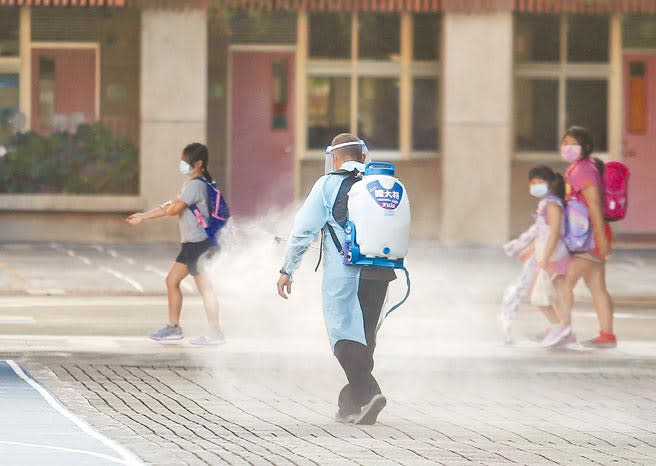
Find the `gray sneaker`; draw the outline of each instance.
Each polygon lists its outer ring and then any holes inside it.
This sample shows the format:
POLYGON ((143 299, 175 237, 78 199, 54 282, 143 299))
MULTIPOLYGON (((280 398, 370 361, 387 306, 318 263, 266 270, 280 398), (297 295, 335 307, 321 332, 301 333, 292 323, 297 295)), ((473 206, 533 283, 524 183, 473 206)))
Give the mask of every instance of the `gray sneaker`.
POLYGON ((359 415, 360 414, 344 414, 340 411, 338 411, 335 416, 335 421, 342 424, 353 424, 359 415))
POLYGON ((371 425, 375 424, 378 416, 380 412, 386 405, 387 401, 385 397, 381 394, 377 394, 365 405, 361 408, 361 413, 355 418, 354 423, 358 425, 371 425))
POLYGON ((220 345, 226 342, 224 334, 221 331, 217 332, 213 331, 205 335, 202 335, 191 340, 190 343, 193 345, 220 345))
POLYGON ((180 340, 184 338, 181 327, 179 326, 174 326, 167 324, 166 326, 150 334, 150 338, 157 341, 180 340))

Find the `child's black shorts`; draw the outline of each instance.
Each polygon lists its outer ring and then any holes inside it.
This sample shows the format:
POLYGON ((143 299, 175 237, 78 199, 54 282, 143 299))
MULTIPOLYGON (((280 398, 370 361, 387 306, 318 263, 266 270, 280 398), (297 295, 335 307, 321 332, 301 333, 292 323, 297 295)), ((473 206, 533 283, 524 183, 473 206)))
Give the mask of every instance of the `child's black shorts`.
POLYGON ((180 252, 175 261, 184 264, 188 267, 190 274, 193 276, 199 275, 198 262, 200 257, 211 249, 212 249, 212 242, 209 238, 200 242, 188 242, 182 243, 180 252))

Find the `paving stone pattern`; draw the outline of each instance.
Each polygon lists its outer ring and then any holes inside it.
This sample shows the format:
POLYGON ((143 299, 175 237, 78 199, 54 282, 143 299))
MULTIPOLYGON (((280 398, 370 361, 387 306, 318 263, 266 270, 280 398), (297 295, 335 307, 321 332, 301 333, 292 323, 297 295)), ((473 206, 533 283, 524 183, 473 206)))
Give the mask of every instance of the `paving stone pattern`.
POLYGON ((620 374, 554 372, 535 374, 490 371, 486 373, 438 372, 423 374, 420 378, 409 370, 385 371, 377 374, 389 401, 376 426, 351 426, 334 423, 335 397, 343 378, 338 371, 319 368, 294 370, 130 366, 70 363, 35 367, 31 371, 65 403, 106 435, 124 444, 151 465, 409 465, 441 464, 446 465, 656 465, 656 406, 653 389, 656 377, 652 371, 620 374))

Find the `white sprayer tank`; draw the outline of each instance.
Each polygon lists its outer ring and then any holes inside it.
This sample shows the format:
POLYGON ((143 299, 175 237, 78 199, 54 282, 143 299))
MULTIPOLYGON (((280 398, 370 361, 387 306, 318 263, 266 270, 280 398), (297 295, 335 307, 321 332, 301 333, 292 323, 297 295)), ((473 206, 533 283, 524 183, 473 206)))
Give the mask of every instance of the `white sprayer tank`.
POLYGON ((356 227, 356 241, 359 246, 361 255, 368 257, 383 257, 393 260, 404 258, 407 254, 410 232, 411 219, 409 197, 404 185, 394 177, 394 168, 392 164, 374 162, 368 165, 362 181, 354 184, 349 193, 348 207, 349 219, 356 227))

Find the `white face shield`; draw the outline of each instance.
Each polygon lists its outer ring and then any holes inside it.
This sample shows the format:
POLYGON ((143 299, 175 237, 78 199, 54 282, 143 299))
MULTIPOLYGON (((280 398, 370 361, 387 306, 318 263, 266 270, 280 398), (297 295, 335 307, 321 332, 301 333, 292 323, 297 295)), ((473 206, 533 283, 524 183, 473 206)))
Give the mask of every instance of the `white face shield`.
POLYGON ((325 169, 325 174, 331 173, 335 171, 334 162, 334 156, 333 151, 343 147, 359 145, 362 149, 363 163, 366 164, 370 162, 369 152, 367 147, 364 141, 361 140, 357 141, 351 141, 339 144, 333 146, 329 146, 326 148, 325 169))

